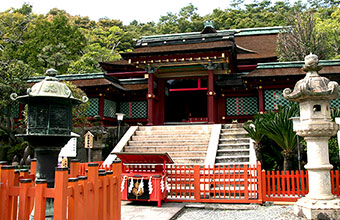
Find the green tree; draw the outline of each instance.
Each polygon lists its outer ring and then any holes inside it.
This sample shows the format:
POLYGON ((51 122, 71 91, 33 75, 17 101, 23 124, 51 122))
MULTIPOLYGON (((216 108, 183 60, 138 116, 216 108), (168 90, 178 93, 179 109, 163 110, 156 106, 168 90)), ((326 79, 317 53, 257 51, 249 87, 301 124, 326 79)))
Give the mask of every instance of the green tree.
POLYGON ((327 59, 329 56, 329 49, 327 45, 327 41, 326 34, 318 30, 316 26, 316 20, 313 12, 309 11, 304 13, 299 13, 295 16, 291 18, 288 18, 289 22, 292 25, 285 28, 280 32, 278 36, 277 47, 278 57, 280 61, 303 61, 305 56, 311 53, 318 55, 319 59, 327 59))
POLYGON ((79 58, 86 44, 86 41, 84 36, 76 26, 73 26, 66 15, 57 13, 54 17, 50 13, 49 17, 41 16, 36 17, 32 22, 24 36, 24 43, 17 49, 17 57, 27 63, 39 73, 43 72, 48 68, 54 68, 61 72, 65 72, 67 69, 70 62, 79 58), (41 59, 37 59, 38 56, 41 59))
POLYGON ((319 13, 317 18, 316 29, 317 29, 319 33, 325 33, 325 36, 327 40, 328 52, 328 57, 326 58, 333 59, 339 59, 340 57, 340 9, 336 8, 330 15, 330 16, 323 19, 321 15, 319 13))

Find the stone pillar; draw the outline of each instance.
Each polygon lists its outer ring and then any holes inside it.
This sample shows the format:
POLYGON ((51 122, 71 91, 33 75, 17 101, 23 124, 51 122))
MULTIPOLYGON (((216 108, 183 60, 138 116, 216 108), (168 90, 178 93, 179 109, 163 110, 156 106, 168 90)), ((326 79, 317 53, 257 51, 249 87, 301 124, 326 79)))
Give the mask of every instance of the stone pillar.
POLYGON ((336 82, 332 82, 327 78, 318 76, 318 72, 321 68, 318 64, 318 57, 313 54, 306 56, 303 70, 307 72, 305 78, 297 82, 292 92, 289 88, 284 90, 284 97, 292 101, 298 102, 300 107, 300 119, 293 125, 294 129, 298 135, 304 137, 307 143, 307 163, 304 167, 308 170, 309 184, 309 193, 304 197, 298 200, 293 208, 296 215, 304 217, 308 219, 340 219, 340 200, 335 198, 332 194, 331 189, 331 184, 330 171, 333 167, 329 162, 328 141, 331 136, 335 135, 339 128, 339 126, 331 120, 329 100, 339 97, 339 86, 336 82))

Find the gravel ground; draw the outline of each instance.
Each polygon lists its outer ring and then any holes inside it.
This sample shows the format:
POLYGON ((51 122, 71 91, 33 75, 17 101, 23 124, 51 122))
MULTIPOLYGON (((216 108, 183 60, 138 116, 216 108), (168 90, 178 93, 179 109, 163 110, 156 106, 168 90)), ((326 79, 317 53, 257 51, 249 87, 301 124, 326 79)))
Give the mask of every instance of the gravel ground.
POLYGON ((204 219, 213 220, 235 220, 233 219, 242 220, 302 220, 303 218, 298 217, 294 215, 293 210, 293 205, 281 206, 276 205, 270 206, 262 206, 258 205, 253 208, 248 210, 242 209, 237 210, 225 209, 211 209, 203 208, 205 209, 195 208, 186 208, 175 220, 206 220, 204 219))

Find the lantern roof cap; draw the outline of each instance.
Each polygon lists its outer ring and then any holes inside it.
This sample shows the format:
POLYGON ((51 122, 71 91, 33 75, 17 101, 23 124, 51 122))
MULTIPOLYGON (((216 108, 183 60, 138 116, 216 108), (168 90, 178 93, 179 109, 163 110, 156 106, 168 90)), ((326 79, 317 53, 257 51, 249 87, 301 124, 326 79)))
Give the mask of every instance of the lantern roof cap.
POLYGON ((330 100, 340 97, 339 91, 339 87, 338 83, 334 81, 330 81, 327 77, 322 77, 317 73, 323 68, 317 64, 319 64, 318 56, 314 54, 310 54, 305 57, 305 65, 301 68, 306 72, 306 76, 295 84, 293 91, 289 88, 286 88, 283 92, 283 96, 289 100, 298 102, 307 99, 326 99, 330 100))
POLYGON ((88 98, 85 96, 81 99, 74 98, 70 89, 66 84, 59 82, 59 81, 55 76, 57 75, 57 71, 53 69, 48 69, 46 72, 46 77, 41 81, 33 85, 32 87, 27 89, 27 95, 19 96, 18 97, 16 93, 12 93, 10 97, 11 97, 12 101, 17 99, 23 102, 27 102, 26 100, 30 98, 36 97, 47 98, 45 97, 56 98, 69 99, 75 104, 80 104, 83 102, 87 102, 88 98))

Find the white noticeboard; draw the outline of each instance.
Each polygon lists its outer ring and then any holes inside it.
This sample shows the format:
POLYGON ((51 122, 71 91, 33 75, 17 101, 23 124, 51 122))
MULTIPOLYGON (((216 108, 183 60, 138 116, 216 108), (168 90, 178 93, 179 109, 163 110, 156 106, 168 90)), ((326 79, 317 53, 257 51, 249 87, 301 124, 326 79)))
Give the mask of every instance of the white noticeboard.
MULTIPOLYGON (((64 157, 76 157, 77 155, 77 138, 75 137, 73 138, 71 138, 68 142, 61 150, 59 154, 59 158, 64 157)), ((71 135, 75 135, 78 136, 78 134, 71 132, 71 135)))

